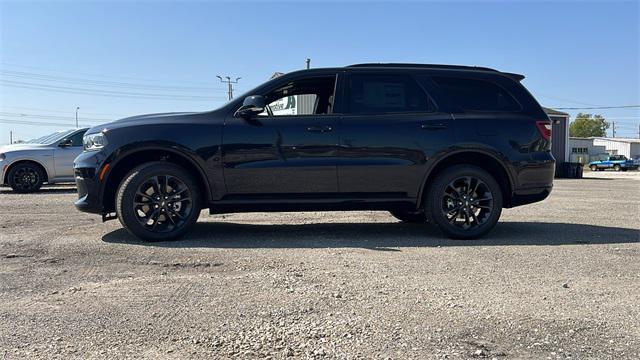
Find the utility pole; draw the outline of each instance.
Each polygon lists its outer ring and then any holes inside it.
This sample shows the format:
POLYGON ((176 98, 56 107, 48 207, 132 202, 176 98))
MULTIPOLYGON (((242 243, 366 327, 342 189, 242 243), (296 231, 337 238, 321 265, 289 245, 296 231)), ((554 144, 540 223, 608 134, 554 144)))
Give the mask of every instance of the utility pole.
POLYGON ((10 130, 10 144, 14 144, 13 143, 12 130, 11 132, 10 130))
POLYGON ((615 138, 615 121, 612 121, 612 137, 615 138))
POLYGON ((78 121, 78 113, 79 107, 76 107, 75 116, 75 122, 76 128, 79 128, 78 121))
POLYGON ((241 77, 237 77, 235 80, 231 80, 231 77, 227 76, 224 78, 218 75, 217 78, 219 78, 222 83, 227 83, 228 87, 228 98, 229 100, 233 99, 233 85, 231 84, 237 84, 241 77))
POLYGON ((311 60, 312 59, 308 58, 306 60, 306 69, 310 69, 310 66, 311 60))

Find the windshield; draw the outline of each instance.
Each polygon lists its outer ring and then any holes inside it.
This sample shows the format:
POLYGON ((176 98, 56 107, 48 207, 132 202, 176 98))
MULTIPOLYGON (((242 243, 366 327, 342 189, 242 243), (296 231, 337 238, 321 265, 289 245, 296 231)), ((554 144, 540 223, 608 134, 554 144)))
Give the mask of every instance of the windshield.
POLYGON ((51 134, 38 138, 27 141, 26 142, 26 143, 33 144, 51 144, 59 141, 63 139, 69 135, 77 130, 78 129, 72 129, 70 130, 66 130, 55 132, 51 134))

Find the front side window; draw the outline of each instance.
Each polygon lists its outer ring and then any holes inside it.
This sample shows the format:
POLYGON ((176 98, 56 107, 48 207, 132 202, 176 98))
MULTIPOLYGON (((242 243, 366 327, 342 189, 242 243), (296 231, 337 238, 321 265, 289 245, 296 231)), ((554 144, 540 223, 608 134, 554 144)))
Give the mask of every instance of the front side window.
POLYGON ((72 147, 76 147, 83 146, 83 139, 84 133, 87 131, 81 131, 73 135, 69 138, 71 141, 72 147))
POLYGON ((410 76, 404 75, 383 75, 361 74, 354 74, 349 77, 348 112, 354 114, 376 114, 395 113, 418 112, 430 112, 434 111, 434 107, 428 96, 422 89, 410 76))
POLYGON ((317 115, 327 115, 333 112, 335 84, 335 76, 320 76, 292 81, 265 95, 265 98, 268 108, 258 116, 294 116, 317 115))
POLYGON ((505 90, 499 86, 490 82, 472 79, 441 77, 433 77, 433 81, 442 89, 444 93, 452 102, 463 110, 470 111, 503 111, 507 112, 520 110, 520 106, 514 98, 505 90))

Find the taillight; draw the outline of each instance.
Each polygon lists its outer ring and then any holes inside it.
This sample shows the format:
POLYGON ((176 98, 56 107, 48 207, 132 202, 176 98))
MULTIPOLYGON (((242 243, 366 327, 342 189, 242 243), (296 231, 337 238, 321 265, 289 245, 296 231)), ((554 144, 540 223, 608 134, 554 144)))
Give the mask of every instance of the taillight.
POLYGON ((551 139, 552 130, 552 126, 550 122, 548 121, 538 121, 537 120, 536 125, 540 133, 543 137, 544 139, 549 140, 551 139))

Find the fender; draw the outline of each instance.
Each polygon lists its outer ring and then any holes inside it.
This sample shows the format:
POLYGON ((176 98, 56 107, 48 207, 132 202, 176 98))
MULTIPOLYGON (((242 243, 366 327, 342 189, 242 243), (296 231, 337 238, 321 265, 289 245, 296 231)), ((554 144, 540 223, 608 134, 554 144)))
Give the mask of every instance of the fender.
POLYGON ((452 146, 449 150, 429 159, 427 163, 432 162, 428 166, 422 181, 421 186, 418 192, 417 201, 416 205, 419 206, 423 197, 424 190, 434 169, 449 158, 457 154, 466 153, 476 153, 488 156, 494 159, 500 165, 507 175, 512 193, 515 185, 515 176, 512 170, 503 165, 508 161, 505 156, 495 149, 487 147, 482 144, 470 143, 472 144, 459 144, 452 146))
MULTIPOLYGON (((153 143, 139 143, 129 144, 115 150, 105 159, 102 164, 110 164, 111 169, 117 168, 118 164, 124 159, 133 154, 145 151, 154 151, 171 153, 182 157, 188 160, 191 165, 197 170, 201 181, 207 188, 205 189, 207 204, 211 202, 212 195, 210 191, 214 188, 210 182, 203 168, 204 165, 195 152, 185 147, 178 144, 165 141, 153 141, 153 143)), ((100 200, 102 203, 106 187, 102 186, 100 193, 100 200)), ((103 184, 108 183, 112 171, 107 171, 106 177, 103 184)))

